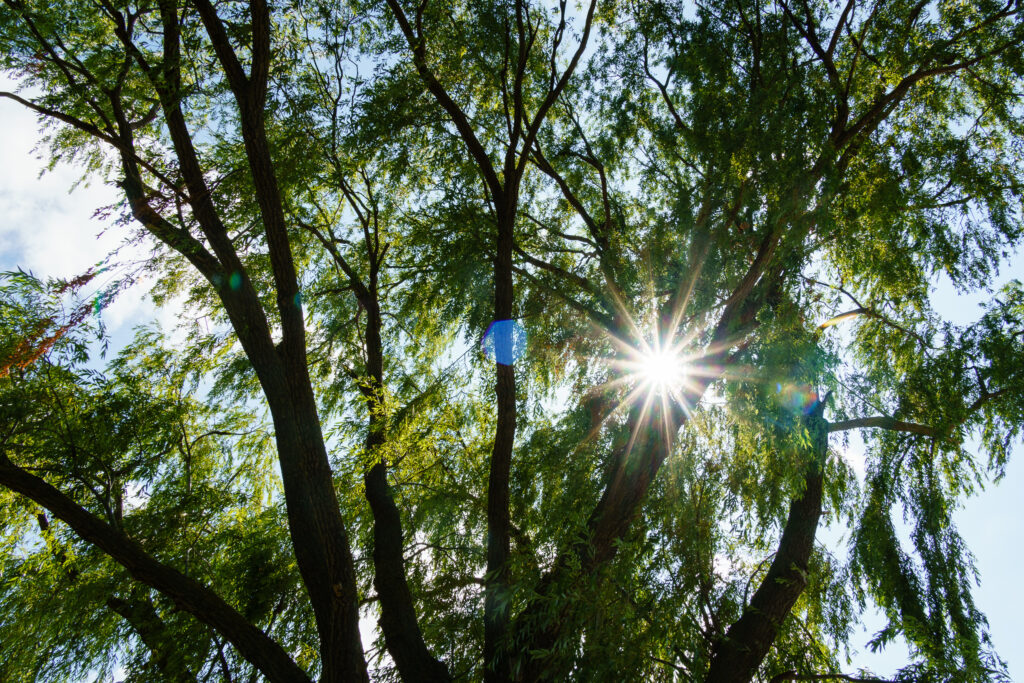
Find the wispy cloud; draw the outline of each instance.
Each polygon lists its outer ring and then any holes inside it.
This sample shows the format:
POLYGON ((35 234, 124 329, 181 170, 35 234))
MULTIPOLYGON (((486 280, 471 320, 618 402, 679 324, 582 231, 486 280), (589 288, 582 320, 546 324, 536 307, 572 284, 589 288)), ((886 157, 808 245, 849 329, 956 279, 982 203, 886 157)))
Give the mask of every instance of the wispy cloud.
MULTIPOLYGON (((118 191, 96 179, 70 190, 82 177, 82 169, 62 164, 46 171, 49 161, 46 149, 40 146, 39 122, 35 114, 8 100, 0 100, 0 270, 25 269, 43 278, 52 277, 70 278, 83 273, 122 246, 129 235, 128 228, 94 216, 96 209, 116 203, 118 191)), ((116 338, 139 323, 156 318, 158 313, 147 295, 152 283, 141 281, 110 304, 103 314, 109 329, 116 338)), ((112 263, 124 263, 143 258, 149 245, 132 245, 122 249, 112 263)), ((0 73, 0 90, 13 90, 17 83, 0 73)), ((172 320, 176 315, 164 313, 161 318, 172 320)))

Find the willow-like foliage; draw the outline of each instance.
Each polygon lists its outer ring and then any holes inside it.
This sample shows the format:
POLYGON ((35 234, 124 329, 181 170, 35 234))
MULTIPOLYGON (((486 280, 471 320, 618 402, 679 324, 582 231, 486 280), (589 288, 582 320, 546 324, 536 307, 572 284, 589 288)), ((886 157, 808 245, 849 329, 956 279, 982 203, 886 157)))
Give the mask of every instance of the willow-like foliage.
POLYGON ((971 593, 979 578, 953 514, 965 499, 1000 477, 1024 426, 1024 290, 1018 281, 994 288, 1022 240, 1024 33, 1020 2, 741 0, 554 3, 528 0, 378 1, 4 0, 0 8, 0 67, 21 85, 0 100, 36 111, 53 164, 77 163, 84 177, 119 186, 122 201, 103 210, 116 229, 148 248, 156 303, 184 302, 175 332, 144 325, 113 354, 101 311, 137 274, 115 261, 47 283, 19 270, 0 281, 0 680, 28 682, 117 677, 132 681, 769 681, 812 680, 1001 681, 1009 678, 971 593), (847 657, 867 611, 886 619, 869 646, 905 643, 910 659, 897 672, 850 671, 847 657), (970 325, 945 321, 932 293, 940 277, 962 292, 988 292, 989 302, 970 325), (866 471, 858 475, 842 453, 852 430, 864 439, 866 471), (823 527, 847 532, 844 546, 822 541, 823 527))

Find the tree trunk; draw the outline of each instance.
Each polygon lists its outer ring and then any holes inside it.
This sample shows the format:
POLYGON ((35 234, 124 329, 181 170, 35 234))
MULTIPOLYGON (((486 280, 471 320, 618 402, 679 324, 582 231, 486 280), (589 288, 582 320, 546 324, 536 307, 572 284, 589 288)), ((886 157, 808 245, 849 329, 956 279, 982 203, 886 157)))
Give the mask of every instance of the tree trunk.
MULTIPOLYGON (((487 496, 487 559, 484 614, 484 678, 486 683, 500 683, 509 679, 509 659, 503 643, 508 627, 510 591, 508 569, 510 550, 510 497, 509 486, 512 456, 516 429, 516 385, 513 358, 515 330, 512 323, 494 329, 497 422, 489 474, 487 496)), ((499 213, 496 256, 494 264, 495 321, 512 320, 514 300, 512 260, 514 237, 515 202, 505 213, 499 213)))
MULTIPOLYGON (((424 641, 418 622, 413 599, 406 578, 401 517, 387 481, 387 463, 377 461, 364 474, 365 493, 373 516, 373 544, 374 582, 381 608, 380 624, 388 651, 394 660, 403 681, 410 683, 442 683, 452 680, 445 664, 432 656, 424 641)), ((366 332, 367 371, 371 386, 365 390, 370 403, 366 448, 369 457, 374 457, 386 440, 384 421, 378 412, 379 393, 383 383, 383 350, 380 332, 381 322, 375 282, 371 281, 371 289, 366 292, 367 325, 366 332)))
POLYGON ((789 513, 775 557, 768 571, 739 619, 729 627, 725 635, 714 647, 706 683, 745 683, 752 679, 775 639, 781 626, 806 585, 808 565, 813 550, 815 535, 822 511, 823 469, 827 452, 828 422, 822 418, 823 400, 805 420, 813 440, 803 493, 791 503, 789 513))

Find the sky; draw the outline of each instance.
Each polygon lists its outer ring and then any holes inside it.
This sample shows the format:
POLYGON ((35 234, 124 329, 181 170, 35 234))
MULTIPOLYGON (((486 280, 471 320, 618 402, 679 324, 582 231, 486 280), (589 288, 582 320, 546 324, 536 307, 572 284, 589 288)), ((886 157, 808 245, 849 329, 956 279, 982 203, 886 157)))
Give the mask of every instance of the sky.
MULTIPOLYGON (((96 183, 68 191, 81 177, 76 168, 59 167, 39 177, 46 161, 34 150, 39 138, 35 116, 9 100, 0 99, 0 272, 20 267, 42 277, 73 277, 86 271, 122 244, 126 229, 93 216, 96 209, 118 201, 116 190, 96 183)), ((1003 480, 970 499, 955 516, 959 529, 975 556, 982 584, 974 593, 979 607, 988 617, 996 650, 1008 663, 1012 679, 1024 682, 1024 653, 1017 644, 1024 643, 1024 603, 1020 569, 1024 562, 1024 450, 1018 443, 1003 480)), ((169 332, 178 316, 173 306, 158 311, 149 298, 145 280, 120 296, 102 314, 116 346, 129 340, 133 326, 156 319, 169 332)), ((868 614, 863 632, 854 638, 853 646, 860 650, 848 668, 869 667, 883 677, 907 662, 900 646, 875 654, 865 652, 864 644, 883 624, 879 615, 868 614)), ((948 283, 939 281, 934 297, 937 309, 949 320, 962 323, 977 319, 983 296, 960 297, 948 283)), ((1020 254, 1000 275, 1000 281, 1024 278, 1024 258, 1020 254)), ((145 246, 122 249, 118 258, 124 262, 145 257, 145 246)), ((845 455, 855 463, 861 457, 857 439, 853 439, 845 455)), ((825 543, 839 543, 838 534, 824 529, 818 539, 825 543)), ((0 90, 12 90, 13 83, 0 73, 0 90)))
MULTIPOLYGON (((61 165, 39 177, 48 162, 36 148, 41 137, 35 115, 10 100, 0 98, 0 270, 7 271, 19 267, 43 278, 56 277, 70 278, 83 273, 122 246, 127 232, 124 227, 93 217, 96 210, 119 200, 117 190, 97 182, 79 185, 74 191, 69 190, 83 177, 77 168, 61 165)), ((115 300, 104 312, 104 320, 111 331, 126 341, 132 327, 143 321, 157 319, 169 326, 175 320, 174 310, 158 311, 147 297, 147 281, 143 282, 115 300)), ((116 260, 126 264, 145 257, 147 249, 143 246, 130 246, 120 250, 116 260)), ((0 72, 0 90, 13 90, 14 83, 0 72)), ((102 274, 91 289, 99 289, 109 282, 102 274)))

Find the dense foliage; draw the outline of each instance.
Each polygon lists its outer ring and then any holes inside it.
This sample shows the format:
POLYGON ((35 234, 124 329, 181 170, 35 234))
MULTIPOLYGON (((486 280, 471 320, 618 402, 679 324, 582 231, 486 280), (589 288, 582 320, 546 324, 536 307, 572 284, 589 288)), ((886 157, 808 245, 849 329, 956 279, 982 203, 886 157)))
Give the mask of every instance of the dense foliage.
POLYGON ((999 268, 1022 242, 1024 31, 1019 1, 779 0, 554 3, 267 0, 4 0, 0 10, 0 68, 20 79, 20 91, 0 95, 38 113, 54 163, 70 162, 124 191, 110 218, 151 252, 157 302, 185 302, 177 332, 142 325, 126 348, 105 357, 101 310, 135 274, 116 264, 48 283, 18 271, 0 280, 0 680, 53 681, 122 675, 133 681, 583 680, 879 680, 847 669, 847 648, 865 610, 880 609, 887 623, 871 643, 906 642, 911 659, 893 678, 920 681, 1007 680, 971 593, 976 571, 951 516, 962 500, 1001 472, 1024 423, 1024 290, 1018 281, 992 292, 999 268), (928 296, 940 273, 962 291, 990 291, 985 315, 967 327, 942 320, 928 296), (866 441, 866 473, 858 477, 840 448, 853 429, 866 441), (823 526, 847 530, 848 547, 814 540, 823 526))

